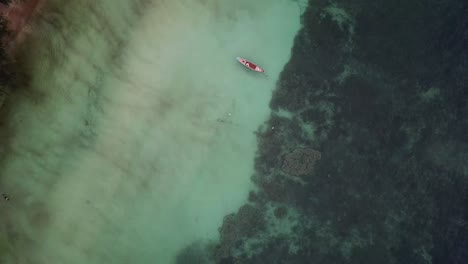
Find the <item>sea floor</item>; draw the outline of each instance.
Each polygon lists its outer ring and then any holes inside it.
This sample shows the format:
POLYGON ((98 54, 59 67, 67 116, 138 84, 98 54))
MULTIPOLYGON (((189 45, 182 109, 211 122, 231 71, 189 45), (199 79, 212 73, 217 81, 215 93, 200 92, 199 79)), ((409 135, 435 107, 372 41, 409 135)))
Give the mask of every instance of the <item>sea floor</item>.
POLYGON ((268 105, 279 74, 289 57, 294 37, 300 27, 300 9, 295 1, 286 0, 232 1, 228 0, 160 1, 89 0, 69 1, 47 1, 29 26, 30 35, 20 49, 18 61, 29 76, 22 87, 13 92, 8 99, 6 120, 2 121, 2 150, 0 158, 0 191, 10 196, 10 201, 0 203, 0 256, 4 264, 15 263, 172 263, 178 251, 196 239, 218 239, 218 229, 225 215, 235 211, 245 202, 252 187, 251 179, 257 143, 254 133, 270 114, 268 105), (238 56, 250 59, 265 69, 267 75, 258 74, 245 68, 234 59, 238 56))

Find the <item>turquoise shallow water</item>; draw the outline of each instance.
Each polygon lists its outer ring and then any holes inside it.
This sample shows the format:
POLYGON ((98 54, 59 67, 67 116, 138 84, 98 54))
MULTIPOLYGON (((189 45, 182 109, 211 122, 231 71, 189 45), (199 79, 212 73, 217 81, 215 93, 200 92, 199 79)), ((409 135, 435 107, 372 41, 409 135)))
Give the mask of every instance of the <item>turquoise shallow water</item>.
POLYGON ((31 35, 21 51, 19 60, 29 75, 29 80, 21 90, 11 95, 6 128, 12 136, 8 141, 8 151, 3 154, 1 174, 2 191, 11 196, 11 202, 2 204, 2 231, 0 237, 3 263, 171 263, 179 250, 197 239, 217 240, 224 215, 234 212, 244 202, 253 186, 250 177, 253 173, 255 152, 257 148, 255 132, 269 115, 268 103, 280 71, 289 58, 294 36, 299 29, 298 7, 292 1, 194 1, 184 4, 171 1, 55 1, 48 2, 31 24, 31 35), (250 58, 266 69, 268 76, 255 74, 236 62, 236 55, 250 58))

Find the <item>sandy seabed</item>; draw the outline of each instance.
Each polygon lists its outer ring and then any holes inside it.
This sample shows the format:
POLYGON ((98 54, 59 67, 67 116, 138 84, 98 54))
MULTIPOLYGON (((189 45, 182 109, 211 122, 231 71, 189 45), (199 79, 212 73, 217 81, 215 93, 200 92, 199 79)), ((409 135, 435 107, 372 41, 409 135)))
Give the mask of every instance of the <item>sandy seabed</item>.
POLYGON ((268 104, 279 73, 289 57, 294 36, 300 28, 298 5, 292 0, 225 0, 161 1, 139 0, 80 0, 74 1, 50 0, 30 24, 31 35, 20 51, 20 61, 31 77, 24 87, 10 96, 8 122, 3 127, 9 131, 3 142, 0 170, 1 191, 9 194, 11 201, 1 203, 0 257, 3 263, 68 263, 172 263, 178 250, 197 239, 217 239, 223 216, 234 211, 245 202, 252 185, 250 181, 256 148, 255 131, 270 114, 268 104), (268 76, 256 74, 244 68, 234 60, 237 55, 251 59, 266 69, 268 76))

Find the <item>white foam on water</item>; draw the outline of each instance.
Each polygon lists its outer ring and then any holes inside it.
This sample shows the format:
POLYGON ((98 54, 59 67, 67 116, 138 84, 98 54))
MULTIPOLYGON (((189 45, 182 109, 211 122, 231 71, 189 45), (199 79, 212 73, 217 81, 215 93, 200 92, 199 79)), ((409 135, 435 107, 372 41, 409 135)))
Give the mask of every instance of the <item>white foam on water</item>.
POLYGON ((17 94, 9 126, 15 133, 1 173, 2 183, 15 201, 8 205, 8 219, 3 223, 17 234, 14 242, 10 235, 2 238, 13 245, 4 263, 24 263, 32 260, 37 263, 172 263, 174 256, 182 247, 197 239, 217 239, 223 216, 234 211, 245 202, 250 189, 256 143, 254 132, 269 115, 268 104, 280 71, 289 58, 294 36, 299 29, 298 8, 294 1, 201 0, 182 3, 175 1, 71 1, 54 0, 34 25, 34 51, 29 51, 32 79, 29 91, 17 94), (269 77, 247 70, 234 59, 238 56, 250 59, 265 69, 269 77))

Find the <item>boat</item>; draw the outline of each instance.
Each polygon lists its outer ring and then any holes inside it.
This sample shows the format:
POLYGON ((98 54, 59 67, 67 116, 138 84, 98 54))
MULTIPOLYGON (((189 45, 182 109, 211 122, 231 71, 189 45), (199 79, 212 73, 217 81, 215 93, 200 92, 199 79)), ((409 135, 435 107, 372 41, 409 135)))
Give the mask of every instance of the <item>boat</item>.
POLYGON ((260 67, 254 63, 245 59, 240 57, 236 57, 237 61, 238 61, 246 67, 254 71, 262 73, 265 71, 260 67))

